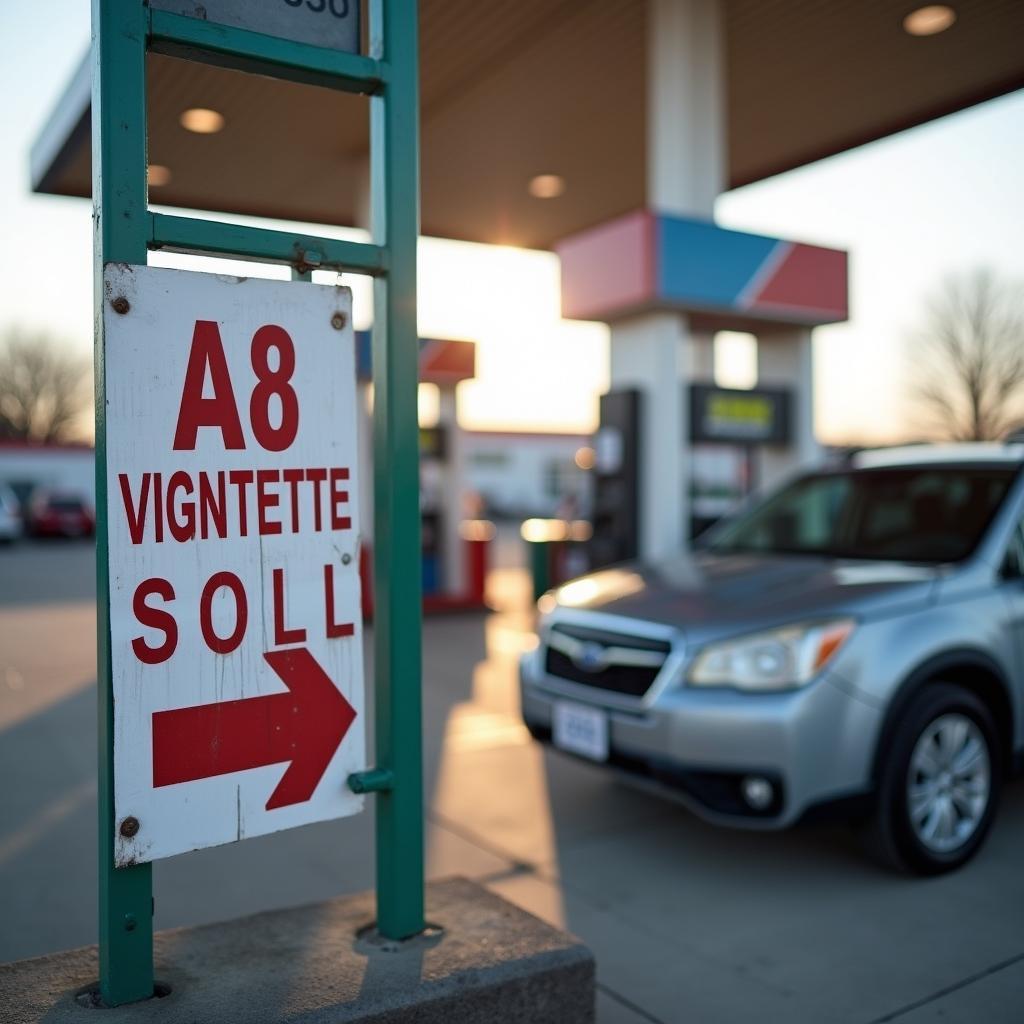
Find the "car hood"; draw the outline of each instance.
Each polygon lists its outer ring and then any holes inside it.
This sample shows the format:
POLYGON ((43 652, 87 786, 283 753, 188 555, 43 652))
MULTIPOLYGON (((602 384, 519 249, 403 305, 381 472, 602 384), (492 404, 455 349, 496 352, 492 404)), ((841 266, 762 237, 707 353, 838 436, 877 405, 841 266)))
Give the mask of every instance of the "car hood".
POLYGON ((653 566, 626 564, 599 571, 562 586, 555 594, 559 608, 593 611, 670 626, 682 630, 691 642, 804 620, 843 614, 871 617, 910 610, 929 602, 943 570, 902 563, 828 559, 806 556, 701 553, 653 566))

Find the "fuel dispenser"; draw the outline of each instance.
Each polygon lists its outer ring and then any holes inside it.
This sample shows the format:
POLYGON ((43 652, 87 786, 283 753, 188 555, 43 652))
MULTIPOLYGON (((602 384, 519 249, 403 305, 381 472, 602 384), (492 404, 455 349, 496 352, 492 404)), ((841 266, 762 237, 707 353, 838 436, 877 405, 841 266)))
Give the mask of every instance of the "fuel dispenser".
POLYGON ((730 513, 761 484, 761 467, 765 454, 783 454, 792 441, 790 389, 780 388, 735 389, 718 387, 709 381, 689 386, 689 442, 691 446, 690 487, 690 538, 695 538, 721 517, 730 513))
POLYGON ((593 494, 593 533, 589 546, 588 555, 591 566, 597 567, 636 558, 640 523, 639 495, 640 453, 640 426, 643 395, 638 389, 622 389, 605 393, 600 399, 600 427, 594 439, 593 494))
MULTIPOLYGON (((768 476, 770 481, 802 460, 793 446, 792 389, 780 386, 740 389, 719 387, 708 380, 682 385, 689 412, 675 456, 684 463, 689 513, 685 536, 692 541, 720 518, 733 512, 768 476)), ((528 519, 521 532, 528 546, 535 596, 567 580, 565 552, 569 543, 583 543, 590 570, 638 558, 641 549, 640 535, 645 516, 643 440, 644 394, 639 388, 625 388, 609 391, 600 398, 600 426, 593 439, 592 494, 592 524, 528 519)))
MULTIPOLYGON (((456 384, 475 377, 475 344, 468 341, 420 338, 419 382, 436 384, 439 391, 438 423, 420 429, 420 505, 422 528, 422 552, 421 575, 424 611, 483 607, 489 545, 495 532, 492 523, 465 519, 463 474, 462 433, 456 414, 456 384)), ((364 330, 356 334, 360 409, 360 473, 372 474, 372 399, 369 385, 372 371, 370 333, 364 330)), ((361 549, 364 615, 372 617, 373 601, 370 567, 373 537, 364 535, 361 549)), ((364 502, 372 506, 372 488, 361 488, 364 502)), ((372 524, 371 508, 365 508, 362 523, 372 524)))

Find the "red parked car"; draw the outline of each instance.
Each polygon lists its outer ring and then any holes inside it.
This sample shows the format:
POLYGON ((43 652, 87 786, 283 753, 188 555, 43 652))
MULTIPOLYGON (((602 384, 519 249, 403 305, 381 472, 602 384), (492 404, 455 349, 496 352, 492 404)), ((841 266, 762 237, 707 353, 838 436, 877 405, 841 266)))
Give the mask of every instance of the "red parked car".
POLYGON ((35 536, 64 537, 78 537, 91 536, 95 529, 95 517, 87 502, 79 495, 74 493, 53 491, 42 491, 35 494, 31 501, 28 518, 29 531, 35 536))

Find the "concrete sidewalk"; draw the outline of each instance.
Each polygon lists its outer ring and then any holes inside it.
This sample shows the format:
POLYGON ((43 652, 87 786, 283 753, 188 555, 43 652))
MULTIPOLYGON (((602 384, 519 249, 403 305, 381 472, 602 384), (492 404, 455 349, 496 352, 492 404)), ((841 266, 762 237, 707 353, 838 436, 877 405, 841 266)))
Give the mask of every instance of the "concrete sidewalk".
MULTIPOLYGON (((600 1022, 726 1022, 751 1020, 797 1022, 1016 1022, 1024 1018, 1024 784, 1011 784, 988 846, 975 862, 954 876, 922 881, 887 874, 864 860, 845 827, 807 827, 777 836, 731 832, 704 825, 680 808, 614 782, 600 769, 544 751, 532 742, 516 717, 515 658, 530 640, 524 577, 512 567, 492 581, 505 606, 498 614, 429 620, 425 633, 425 714, 430 876, 463 874, 585 940, 597 956, 600 1022)), ((66 545, 0 553, 0 771, 10 783, 0 793, 0 959, 14 959, 95 940, 95 824, 92 606, 79 579, 92 568, 88 548, 66 545), (19 574, 53 574, 45 595, 18 585, 19 574)), ((366 889, 373 885, 371 815, 161 861, 154 868, 158 928, 206 922, 366 889)))

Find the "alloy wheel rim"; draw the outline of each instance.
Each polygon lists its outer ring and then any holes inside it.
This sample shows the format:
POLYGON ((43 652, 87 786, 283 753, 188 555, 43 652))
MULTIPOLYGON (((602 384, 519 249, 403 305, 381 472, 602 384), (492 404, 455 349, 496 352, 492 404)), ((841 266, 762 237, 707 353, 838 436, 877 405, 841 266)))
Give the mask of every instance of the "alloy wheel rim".
POLYGON ((964 845, 978 829, 989 803, 991 788, 991 769, 988 745, 978 725, 965 714, 949 713, 936 718, 922 732, 911 755, 907 779, 907 807, 910 823, 918 840, 930 851, 943 854, 955 851, 964 845))

